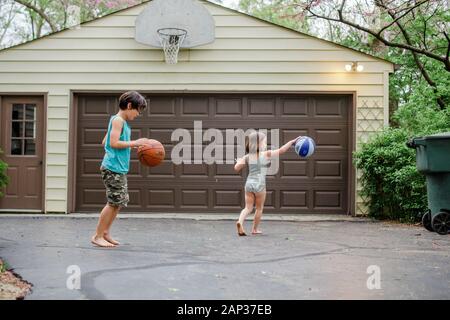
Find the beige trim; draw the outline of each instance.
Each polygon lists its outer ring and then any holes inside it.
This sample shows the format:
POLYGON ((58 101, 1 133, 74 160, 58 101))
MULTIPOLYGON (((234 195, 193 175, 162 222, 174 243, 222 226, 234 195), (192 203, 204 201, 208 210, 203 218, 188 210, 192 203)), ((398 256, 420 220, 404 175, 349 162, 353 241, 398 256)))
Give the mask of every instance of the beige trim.
POLYGON ((383 97, 384 117, 384 126, 387 127, 389 126, 389 73, 388 71, 384 71, 383 76, 384 84, 383 97))

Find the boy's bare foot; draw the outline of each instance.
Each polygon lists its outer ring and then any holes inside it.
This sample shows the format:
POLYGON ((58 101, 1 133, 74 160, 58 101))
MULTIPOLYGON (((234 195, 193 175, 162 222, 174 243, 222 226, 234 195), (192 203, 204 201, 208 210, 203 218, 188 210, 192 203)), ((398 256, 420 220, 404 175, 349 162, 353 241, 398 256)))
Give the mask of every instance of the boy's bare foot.
POLYGON ((241 236, 246 236, 246 234, 243 228, 243 227, 239 221, 236 224, 238 232, 238 235, 241 236))
POLYGON ((102 247, 115 247, 115 245, 105 240, 104 238, 100 237, 93 236, 91 240, 91 243, 97 246, 102 247))
POLYGON ((262 234, 262 231, 258 230, 253 230, 252 233, 254 235, 262 234))
POLYGON ((108 233, 105 233, 103 237, 104 239, 110 243, 115 245, 119 245, 120 243, 112 238, 108 233))

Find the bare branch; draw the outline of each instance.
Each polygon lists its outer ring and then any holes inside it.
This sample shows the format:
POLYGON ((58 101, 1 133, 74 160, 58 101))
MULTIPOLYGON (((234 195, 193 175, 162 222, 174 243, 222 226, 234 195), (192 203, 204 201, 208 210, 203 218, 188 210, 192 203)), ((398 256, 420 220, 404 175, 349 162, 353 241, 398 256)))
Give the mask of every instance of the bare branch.
POLYGON ((344 18, 341 10, 338 10, 339 19, 337 19, 317 14, 314 12, 308 6, 304 9, 309 12, 312 17, 342 23, 354 28, 365 32, 373 36, 384 44, 391 47, 400 48, 404 49, 420 54, 427 56, 433 59, 444 63, 446 70, 450 72, 450 62, 448 57, 441 56, 427 50, 413 46, 412 44, 408 44, 393 42, 389 41, 383 37, 377 32, 353 22, 349 21, 344 18))
POLYGON ((14 3, 12 3, 8 15, 3 26, 2 25, 3 30, 1 35, 0 36, 0 44, 2 43, 5 36, 14 18, 13 11, 14 13, 14 3))
MULTIPOLYGON (((405 12, 401 15, 396 18, 391 22, 387 25, 378 31, 378 33, 380 36, 382 32, 391 26, 404 17, 411 12, 411 11, 425 3, 426 3, 426 1, 424 2, 420 2, 418 3, 414 6, 410 8, 405 12)), ((383 8, 385 8, 384 6, 383 8)))
POLYGON ((45 12, 39 8, 32 4, 24 0, 13 0, 16 2, 30 9, 39 14, 48 24, 53 32, 59 31, 58 30, 56 26, 55 26, 45 12))

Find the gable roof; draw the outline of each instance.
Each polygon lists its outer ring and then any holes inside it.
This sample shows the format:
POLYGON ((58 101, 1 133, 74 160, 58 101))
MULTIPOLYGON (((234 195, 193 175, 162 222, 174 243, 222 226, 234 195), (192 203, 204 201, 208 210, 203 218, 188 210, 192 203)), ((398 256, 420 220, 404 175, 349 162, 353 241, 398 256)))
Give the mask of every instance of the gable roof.
MULTIPOLYGON (((386 59, 375 56, 335 42, 317 37, 286 26, 281 25, 261 18, 250 15, 250 14, 226 7, 217 3, 213 2, 209 0, 203 0, 210 4, 232 12, 240 14, 260 21, 266 23, 291 31, 301 34, 319 41, 334 45, 344 49, 353 51, 390 64, 394 65, 394 63, 386 59)), ((152 0, 147 0, 143 2, 126 8, 118 10, 97 18, 83 22, 79 26, 107 17, 136 7, 145 5, 152 0)), ((46 35, 39 38, 34 39, 18 44, 14 45, 10 47, 1 49, 0 53, 9 49, 15 48, 20 46, 40 40, 62 32, 72 28, 68 27, 46 35)))

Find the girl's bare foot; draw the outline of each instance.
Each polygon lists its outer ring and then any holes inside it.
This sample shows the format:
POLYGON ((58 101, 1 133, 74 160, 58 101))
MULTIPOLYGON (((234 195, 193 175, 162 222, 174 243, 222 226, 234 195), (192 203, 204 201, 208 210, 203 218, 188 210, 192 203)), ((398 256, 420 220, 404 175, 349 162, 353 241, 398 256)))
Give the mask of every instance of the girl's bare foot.
POLYGON ((246 234, 243 228, 243 227, 239 221, 236 224, 239 237, 240 236, 246 236, 246 234))
POLYGON ((258 230, 253 230, 252 233, 254 235, 262 234, 262 231, 261 231, 257 229, 258 230))
POLYGON ((105 233, 103 237, 104 239, 110 243, 115 245, 119 245, 120 243, 112 238, 108 233, 105 233))
POLYGON ((93 236, 91 240, 91 243, 97 246, 102 247, 115 247, 115 245, 107 241, 102 237, 93 236))

